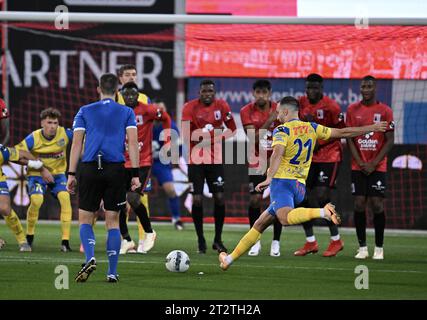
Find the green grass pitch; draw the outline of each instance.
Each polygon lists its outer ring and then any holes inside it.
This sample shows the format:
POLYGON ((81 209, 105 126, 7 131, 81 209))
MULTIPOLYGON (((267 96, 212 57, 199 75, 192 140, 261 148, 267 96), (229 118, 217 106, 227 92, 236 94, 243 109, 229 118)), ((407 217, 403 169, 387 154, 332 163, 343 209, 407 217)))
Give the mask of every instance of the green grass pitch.
MULTIPOLYGON (((0 251, 0 299, 109 299, 180 300, 193 299, 197 300, 238 299, 258 300, 313 299, 427 299, 427 233, 396 233, 386 229, 385 244, 385 261, 376 261, 369 259, 362 261, 353 258, 357 248, 354 230, 343 231, 342 236, 345 243, 345 249, 335 258, 325 258, 320 255, 329 241, 326 229, 316 228, 320 249, 318 254, 294 258, 293 253, 304 241, 303 229, 299 227, 285 228, 282 233, 281 248, 282 255, 277 258, 270 257, 269 252, 272 235, 271 227, 263 234, 261 255, 255 258, 245 255, 226 272, 220 271, 216 252, 210 248, 213 237, 213 226, 205 224, 205 234, 209 247, 206 255, 196 254, 196 238, 193 226, 187 222, 185 231, 175 231, 170 224, 154 224, 158 236, 154 249, 146 255, 132 254, 120 256, 119 265, 120 283, 114 284, 105 282, 107 263, 105 248, 105 229, 103 221, 98 222, 96 228, 96 256, 99 266, 86 283, 75 283, 74 278, 84 258, 79 251, 78 225, 73 224, 71 244, 74 251, 70 253, 60 253, 60 224, 46 224, 41 222, 37 225, 33 253, 20 253, 14 238, 2 220, 0 226, 0 236, 7 241, 7 246, 0 251), (172 273, 167 271, 164 265, 166 254, 174 249, 181 249, 189 254, 191 262, 190 269, 185 273, 172 273), (55 268, 59 265, 66 265, 69 271, 69 289, 59 290, 55 288, 55 268), (369 289, 355 289, 356 274, 354 269, 359 265, 365 265, 369 271, 369 289)), ((245 226, 225 225, 223 237, 226 246, 231 250, 247 230, 245 226)), ((373 252, 373 234, 368 232, 368 244, 373 252)), ((135 240, 137 236, 136 226, 131 224, 130 229, 135 240)))

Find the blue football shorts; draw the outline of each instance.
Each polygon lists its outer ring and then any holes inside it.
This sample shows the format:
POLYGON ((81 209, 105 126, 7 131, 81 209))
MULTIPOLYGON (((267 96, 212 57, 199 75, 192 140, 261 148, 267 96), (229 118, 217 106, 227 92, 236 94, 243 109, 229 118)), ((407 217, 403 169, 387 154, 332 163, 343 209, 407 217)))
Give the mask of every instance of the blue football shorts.
POLYGON ((0 182, 0 195, 3 196, 10 196, 9 189, 6 181, 2 181, 4 182, 0 182))
POLYGON ((155 176, 159 184, 162 185, 165 183, 169 182, 173 182, 172 167, 168 164, 166 165, 161 163, 160 161, 155 161, 153 162, 152 171, 153 175, 155 176))
POLYGON ((58 193, 62 191, 66 191, 66 187, 67 181, 65 174, 53 175, 54 179, 54 183, 48 184, 43 180, 41 176, 28 176, 28 192, 30 196, 33 194, 45 194, 47 190, 48 185, 53 195, 57 196, 58 193))
POLYGON ((268 208, 268 213, 275 216, 278 209, 285 207, 289 207, 293 208, 304 200, 306 190, 305 185, 297 180, 273 178, 270 187, 270 205, 268 208))

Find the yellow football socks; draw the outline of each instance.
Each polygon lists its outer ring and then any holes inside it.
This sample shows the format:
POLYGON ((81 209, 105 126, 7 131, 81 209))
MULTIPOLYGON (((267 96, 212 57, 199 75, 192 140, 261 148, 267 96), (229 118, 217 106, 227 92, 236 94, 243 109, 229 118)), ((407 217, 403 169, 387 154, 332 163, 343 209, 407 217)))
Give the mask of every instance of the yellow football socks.
POLYGON ((62 236, 62 240, 69 240, 70 238, 71 223, 72 217, 72 211, 69 193, 64 191, 60 191, 57 196, 60 203, 61 211, 60 216, 61 224, 62 236))
POLYGON ((261 235, 261 233, 253 228, 251 228, 240 241, 236 247, 230 255, 233 261, 237 259, 247 251, 260 239, 261 235))
POLYGON ((9 215, 5 217, 5 221, 7 225, 14 234, 16 238, 18 243, 21 244, 26 243, 26 239, 24 231, 21 223, 19 218, 14 210, 12 209, 9 215))
MULTIPOLYGON (((148 218, 149 216, 150 218, 150 214, 148 200, 148 196, 149 195, 145 194, 140 197, 140 200, 143 205, 144 205, 147 211, 148 218)), ((141 240, 144 238, 145 232, 140 222, 138 216, 137 218, 138 231, 139 239, 141 240)))
POLYGON ((324 209, 316 208, 304 208, 300 207, 302 208, 297 208, 290 211, 287 216, 287 220, 289 225, 300 224, 304 222, 306 222, 316 218, 320 218, 322 216, 320 211, 324 209))
POLYGON ((39 211, 43 203, 44 198, 42 194, 32 194, 30 198, 30 205, 27 212, 27 235, 34 235, 35 227, 36 224, 38 219, 39 213, 39 211))

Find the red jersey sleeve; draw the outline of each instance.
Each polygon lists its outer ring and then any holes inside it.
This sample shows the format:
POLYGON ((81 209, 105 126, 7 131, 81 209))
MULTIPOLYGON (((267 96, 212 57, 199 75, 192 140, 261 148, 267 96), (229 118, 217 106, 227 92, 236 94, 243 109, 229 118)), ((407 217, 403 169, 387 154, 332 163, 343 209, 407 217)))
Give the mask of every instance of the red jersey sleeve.
POLYGON ((350 106, 347 111, 346 117, 346 121, 345 123, 347 127, 351 127, 353 126, 352 113, 353 109, 352 106, 350 106))
POLYGON ((236 126, 232 113, 230 106, 224 101, 222 106, 223 114, 223 121, 229 130, 230 129, 233 133, 236 129, 236 126))
POLYGON ((393 112, 391 108, 389 107, 387 107, 386 116, 386 121, 388 122, 388 126, 386 130, 387 132, 390 131, 394 131, 395 124, 394 123, 393 112))
POLYGON ((244 106, 240 111, 240 115, 243 127, 250 125, 253 125, 253 122, 250 116, 250 111, 249 106, 244 106))
POLYGON ((330 106, 332 118, 332 123, 334 128, 344 128, 345 126, 344 115, 342 112, 341 108, 336 101, 332 100, 330 106))
POLYGON ((183 108, 182 113, 181 121, 192 121, 193 119, 193 112, 192 107, 189 103, 185 104, 183 108))
POLYGON ((5 103, 4 100, 0 99, 0 120, 3 119, 5 119, 9 117, 9 115, 8 108, 7 108, 5 103))
POLYGON ((169 114, 165 111, 159 109, 157 110, 157 114, 158 116, 160 111, 160 120, 162 123, 163 128, 167 134, 166 135, 165 144, 170 143, 171 139, 170 128, 171 130, 171 118, 169 114))

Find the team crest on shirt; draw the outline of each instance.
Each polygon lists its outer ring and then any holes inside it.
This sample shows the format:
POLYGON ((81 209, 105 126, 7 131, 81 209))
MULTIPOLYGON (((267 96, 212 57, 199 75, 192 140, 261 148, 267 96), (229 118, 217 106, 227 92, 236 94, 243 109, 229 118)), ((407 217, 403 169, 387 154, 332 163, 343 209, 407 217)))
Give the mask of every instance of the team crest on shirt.
POLYGON ((377 113, 374 114, 374 120, 373 118, 374 123, 377 123, 381 121, 381 114, 377 113))
POLYGON ((324 117, 324 110, 322 109, 317 109, 317 118, 319 119, 323 119, 324 117))
POLYGON ((137 126, 139 126, 143 124, 143 116, 141 115, 137 115, 135 116, 136 120, 137 126))
POLYGON ((215 120, 220 120, 221 118, 221 111, 219 110, 215 110, 214 112, 214 116, 215 120))
POLYGON ((66 139, 62 138, 57 142, 57 145, 61 147, 65 146, 65 140, 66 139))

